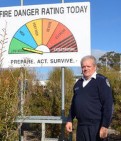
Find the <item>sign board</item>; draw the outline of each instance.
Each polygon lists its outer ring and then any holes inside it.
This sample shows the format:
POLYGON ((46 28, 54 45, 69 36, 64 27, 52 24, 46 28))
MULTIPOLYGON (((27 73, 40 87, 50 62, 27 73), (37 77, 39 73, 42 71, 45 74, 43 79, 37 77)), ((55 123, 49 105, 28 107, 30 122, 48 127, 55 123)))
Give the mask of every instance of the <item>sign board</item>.
POLYGON ((64 3, 58 4, 38 5, 11 7, 0 8, 0 67, 4 68, 8 68, 25 67, 32 67, 51 66, 58 67, 63 66, 61 67, 70 66, 80 66, 80 61, 82 57, 90 53, 90 12, 90 2, 78 2, 76 3, 64 3))

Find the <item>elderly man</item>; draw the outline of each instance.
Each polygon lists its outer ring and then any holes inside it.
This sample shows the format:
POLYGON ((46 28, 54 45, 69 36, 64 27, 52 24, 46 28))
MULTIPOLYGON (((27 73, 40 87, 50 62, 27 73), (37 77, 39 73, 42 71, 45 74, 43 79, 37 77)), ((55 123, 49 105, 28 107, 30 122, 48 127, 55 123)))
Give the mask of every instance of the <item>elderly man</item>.
POLYGON ((112 115, 113 107, 113 103, 112 92, 108 79, 104 76, 100 74, 97 74, 96 69, 96 60, 94 56, 90 55, 82 58, 81 63, 82 72, 83 76, 78 80, 74 86, 74 92, 68 118, 66 125, 66 128, 68 132, 72 132, 72 123, 74 118, 76 117, 78 121, 77 128, 77 130, 76 141, 103 141, 107 136, 108 132, 108 128, 110 124, 112 115))

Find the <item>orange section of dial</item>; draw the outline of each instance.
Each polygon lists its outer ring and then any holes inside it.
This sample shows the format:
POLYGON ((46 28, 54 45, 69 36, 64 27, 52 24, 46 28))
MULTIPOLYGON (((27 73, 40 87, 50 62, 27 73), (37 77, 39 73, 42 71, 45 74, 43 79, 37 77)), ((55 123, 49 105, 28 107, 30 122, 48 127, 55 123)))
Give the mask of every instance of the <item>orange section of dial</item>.
POLYGON ((38 46, 42 45, 42 20, 38 19, 40 20, 34 20, 26 24, 26 25, 28 28, 34 39, 38 45, 38 46))
POLYGON ((43 45, 47 45, 48 42, 56 28, 58 24, 58 22, 50 19, 43 19, 43 45))
POLYGON ((54 47, 53 46, 62 41, 71 35, 72 35, 69 29, 66 29, 68 28, 63 25, 64 24, 59 23, 55 31, 51 37, 51 38, 48 43, 48 45, 47 43, 48 48, 54 47))

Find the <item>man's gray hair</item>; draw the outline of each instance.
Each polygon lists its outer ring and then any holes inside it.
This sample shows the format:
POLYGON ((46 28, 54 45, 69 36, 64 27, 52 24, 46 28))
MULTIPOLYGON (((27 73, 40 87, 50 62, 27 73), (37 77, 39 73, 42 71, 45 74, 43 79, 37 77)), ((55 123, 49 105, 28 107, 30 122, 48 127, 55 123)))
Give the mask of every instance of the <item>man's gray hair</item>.
POLYGON ((81 67, 83 62, 84 61, 90 59, 92 60, 94 65, 96 66, 97 62, 96 63, 96 58, 92 55, 86 55, 88 56, 84 56, 81 60, 81 67))

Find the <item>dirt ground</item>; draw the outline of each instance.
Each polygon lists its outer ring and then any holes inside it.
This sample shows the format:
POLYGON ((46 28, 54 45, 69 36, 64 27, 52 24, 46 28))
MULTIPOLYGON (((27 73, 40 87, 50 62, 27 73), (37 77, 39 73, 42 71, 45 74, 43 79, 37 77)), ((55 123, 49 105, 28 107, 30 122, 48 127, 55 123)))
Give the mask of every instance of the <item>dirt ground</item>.
MULTIPOLYGON (((24 130, 24 141, 41 141, 41 133, 36 131, 30 131, 26 130, 25 132, 24 130)), ((106 140, 104 141, 121 141, 121 135, 117 134, 119 135, 114 134, 110 134, 106 140)), ((73 134, 69 134, 68 136, 68 140, 66 136, 66 139, 63 141, 76 141, 76 129, 77 128, 73 129, 73 134)))

